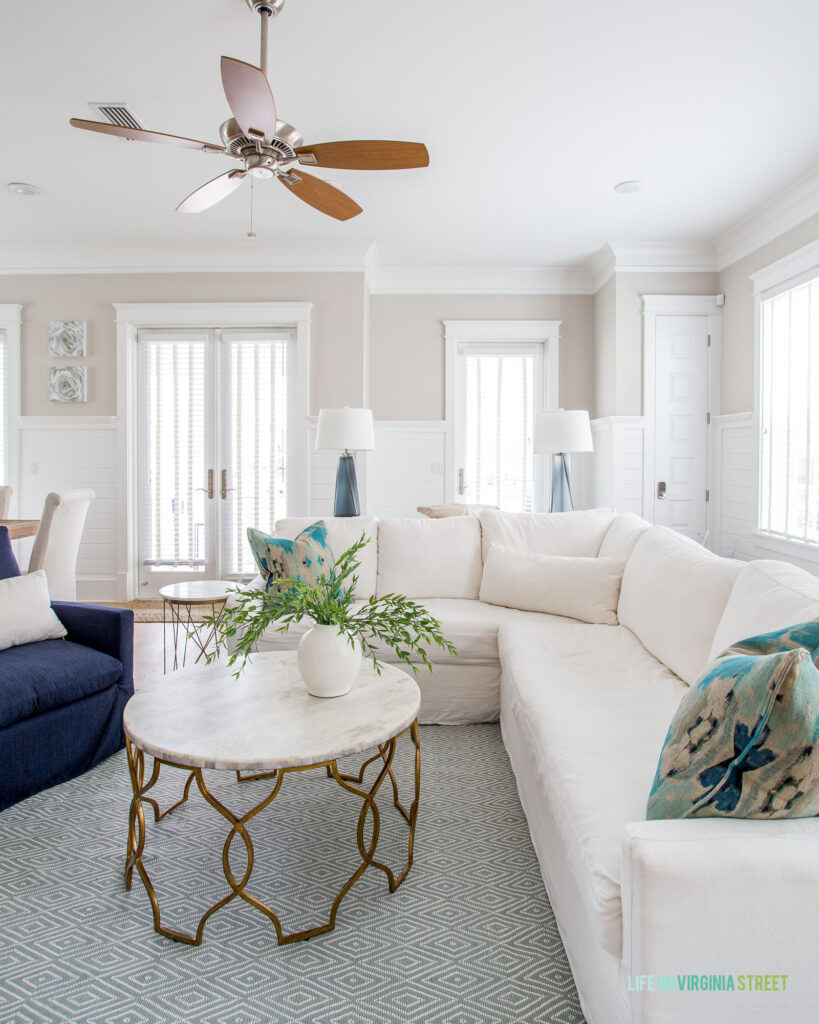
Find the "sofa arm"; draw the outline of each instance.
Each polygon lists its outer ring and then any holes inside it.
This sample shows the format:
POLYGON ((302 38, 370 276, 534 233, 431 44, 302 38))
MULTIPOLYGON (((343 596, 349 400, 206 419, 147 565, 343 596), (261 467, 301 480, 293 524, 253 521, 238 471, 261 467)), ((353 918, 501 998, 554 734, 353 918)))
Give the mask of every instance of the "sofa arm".
POLYGON ((623 982, 631 1002, 633 1024, 648 1024, 717 1019, 723 1024, 815 1019, 819 989, 819 818, 770 820, 710 819, 649 821, 626 826, 621 885, 623 916, 623 982), (688 974, 699 976, 697 990, 681 987, 688 974), (657 983, 657 978, 677 981, 670 991, 668 982, 657 983), (709 980, 703 992, 702 976, 709 980))
POLYGON ((67 640, 109 655, 119 660, 123 666, 123 675, 120 685, 133 692, 133 631, 134 615, 131 609, 105 607, 69 602, 52 602, 52 608, 67 630, 67 640))

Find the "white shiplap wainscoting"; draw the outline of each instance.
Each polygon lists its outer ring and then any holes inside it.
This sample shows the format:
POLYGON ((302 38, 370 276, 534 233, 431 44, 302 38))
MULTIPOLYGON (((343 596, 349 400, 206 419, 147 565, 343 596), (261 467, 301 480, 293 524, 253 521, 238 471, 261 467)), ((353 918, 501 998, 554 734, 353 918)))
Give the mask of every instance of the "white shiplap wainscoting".
POLYGON ((597 507, 613 507, 620 511, 629 511, 643 516, 643 480, 644 420, 642 416, 611 416, 593 420, 591 424, 594 444, 593 471, 593 481, 585 483, 586 491, 592 495, 591 504, 597 507))
POLYGON ((367 480, 365 505, 370 514, 386 517, 413 517, 419 515, 416 510, 418 505, 437 505, 445 502, 446 425, 444 421, 419 420, 415 421, 379 421, 375 424, 376 450, 369 454, 366 467, 367 480))
POLYGON ((751 535, 755 525, 755 452, 753 414, 749 413, 716 416, 716 433, 714 478, 716 483, 713 549, 724 556, 747 560, 759 557, 751 535))
MULTIPOLYGON (((82 488, 92 488, 97 495, 90 508, 78 556, 78 599, 83 600, 125 600, 125 578, 121 571, 120 558, 124 535, 124 522, 121 506, 117 419, 113 417, 75 416, 19 417, 20 443, 18 515, 22 518, 40 518, 46 494, 82 488)), ((17 555, 23 570, 27 567, 33 540, 18 541, 17 555)))

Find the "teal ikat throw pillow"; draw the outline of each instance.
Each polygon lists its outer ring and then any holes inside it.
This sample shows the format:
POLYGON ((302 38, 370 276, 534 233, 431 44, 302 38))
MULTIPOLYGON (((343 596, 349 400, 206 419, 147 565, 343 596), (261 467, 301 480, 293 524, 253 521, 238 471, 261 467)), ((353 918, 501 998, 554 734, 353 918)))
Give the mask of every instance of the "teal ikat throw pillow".
POLYGON ((647 819, 699 817, 775 818, 819 816, 819 671, 813 660, 819 656, 819 621, 741 641, 712 663, 681 701, 666 738, 648 802, 647 819))
POLYGON ((247 535, 252 553, 267 590, 273 588, 280 579, 294 580, 313 587, 318 578, 330 571, 335 563, 327 541, 327 529, 324 521, 318 521, 305 529, 293 540, 273 537, 257 529, 247 528, 247 535))

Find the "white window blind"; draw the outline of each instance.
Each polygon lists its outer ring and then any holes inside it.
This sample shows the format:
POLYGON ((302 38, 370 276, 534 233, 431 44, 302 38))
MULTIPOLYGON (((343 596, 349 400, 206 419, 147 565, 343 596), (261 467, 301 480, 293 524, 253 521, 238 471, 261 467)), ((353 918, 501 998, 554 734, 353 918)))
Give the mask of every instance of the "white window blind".
POLYGON ((535 409, 542 408, 543 348, 541 344, 490 343, 467 344, 460 347, 462 394, 461 406, 465 416, 464 494, 470 502, 495 504, 508 511, 530 511, 535 509, 535 492, 533 438, 535 409))
POLYGON ((819 545, 819 275, 761 301, 761 418, 761 461, 759 517, 760 529, 783 538, 819 545))
POLYGON ((247 578, 257 572, 245 534, 249 526, 272 532, 276 519, 286 515, 287 505, 288 405, 288 363, 292 335, 288 332, 223 331, 221 336, 222 442, 222 463, 227 487, 233 489, 222 503, 221 558, 223 579, 247 578))
POLYGON ((138 333, 138 374, 140 442, 140 550, 143 562, 159 571, 183 567, 203 572, 207 561, 205 515, 207 477, 206 366, 208 354, 208 335, 203 332, 165 332, 145 330, 138 333))
POLYGON ((8 388, 7 371, 6 332, 0 329, 0 482, 7 482, 8 471, 7 458, 7 425, 8 409, 7 392, 8 388))

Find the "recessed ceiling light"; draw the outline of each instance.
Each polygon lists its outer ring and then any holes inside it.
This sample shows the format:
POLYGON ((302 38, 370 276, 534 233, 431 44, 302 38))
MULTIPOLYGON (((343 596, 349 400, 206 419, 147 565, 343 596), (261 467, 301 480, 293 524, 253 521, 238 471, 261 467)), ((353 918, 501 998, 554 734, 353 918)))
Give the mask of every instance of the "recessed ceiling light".
POLYGON ((11 182, 7 184, 8 190, 15 194, 22 196, 33 196, 39 194, 41 190, 39 187, 27 183, 19 182, 11 182))
POLYGON ((642 189, 642 182, 635 180, 627 180, 619 183, 614 186, 615 191, 622 194, 630 194, 638 192, 642 189))

